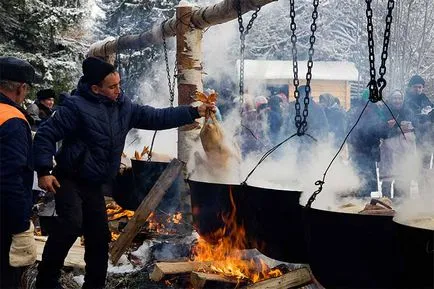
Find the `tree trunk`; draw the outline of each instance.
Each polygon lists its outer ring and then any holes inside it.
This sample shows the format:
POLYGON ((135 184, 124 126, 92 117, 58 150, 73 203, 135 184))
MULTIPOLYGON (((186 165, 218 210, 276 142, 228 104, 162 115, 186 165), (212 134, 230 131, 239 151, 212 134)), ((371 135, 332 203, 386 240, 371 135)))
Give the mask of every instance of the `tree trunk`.
MULTIPOLYGON (((162 32, 166 37, 172 37, 176 35, 177 21, 177 17, 175 16, 170 19, 161 23, 157 24, 149 31, 145 31, 136 35, 128 35, 115 38, 107 38, 91 45, 88 52, 88 56, 96 56, 101 57, 112 63, 114 62, 114 55, 117 51, 119 53, 128 49, 133 49, 137 50, 142 49, 151 45, 162 41, 162 32)), ((190 22, 182 24, 192 25, 192 28, 203 29, 207 27, 227 22, 237 18, 236 0, 225 0, 217 4, 200 8, 193 8, 192 13, 190 18, 190 22)), ((243 14, 247 12, 263 6, 277 0, 241 0, 241 10, 243 14)))

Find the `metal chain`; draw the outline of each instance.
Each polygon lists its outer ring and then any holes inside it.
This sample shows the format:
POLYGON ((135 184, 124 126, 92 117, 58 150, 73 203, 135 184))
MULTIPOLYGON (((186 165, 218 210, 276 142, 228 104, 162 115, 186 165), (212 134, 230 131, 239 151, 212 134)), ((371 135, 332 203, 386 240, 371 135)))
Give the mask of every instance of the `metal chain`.
POLYGON ((247 34, 248 34, 253 25, 254 20, 256 19, 258 15, 257 13, 260 11, 261 7, 257 7, 255 11, 252 15, 251 18, 248 23, 246 28, 244 28, 243 23, 242 13, 241 6, 241 0, 237 0, 236 3, 236 7, 238 15, 238 19, 240 36, 240 67, 239 90, 239 94, 241 98, 240 101, 241 108, 243 107, 243 103, 244 101, 243 97, 244 93, 244 66, 245 44, 245 38, 247 34))
POLYGON ((373 25, 372 18, 373 14, 372 10, 371 5, 372 0, 365 0, 367 6, 366 11, 367 23, 368 45, 369 53, 370 75, 370 80, 368 84, 370 94, 369 98, 372 102, 376 102, 380 100, 378 93, 378 87, 376 79, 375 58, 374 46, 373 25))
POLYGON ((164 30, 163 25, 164 27, 164 23, 168 20, 164 20, 161 26, 162 32, 163 48, 166 68, 166 72, 168 81, 169 95, 170 106, 173 107, 174 98, 175 92, 175 87, 177 75, 177 62, 176 60, 174 66, 173 71, 173 75, 171 80, 170 71, 168 58, 167 45, 164 30))
POLYGON ((312 33, 309 39, 310 45, 308 52, 308 57, 306 78, 305 95, 304 101, 303 120, 301 126, 301 131, 298 132, 298 134, 302 133, 304 134, 307 128, 308 107, 310 100, 311 87, 310 85, 312 77, 313 60, 314 52, 314 46, 316 38, 315 33, 317 28, 316 21, 318 17, 318 12, 319 0, 313 0, 312 23, 310 27, 312 33))
POLYGON ((300 129, 302 120, 300 112, 301 110, 301 106, 299 100, 299 93, 298 89, 299 85, 298 70, 298 61, 297 57, 298 53, 296 43, 297 45, 297 37, 295 33, 296 29, 295 16, 295 8, 294 4, 295 0, 290 0, 290 14, 291 22, 290 27, 292 32, 291 37, 292 48, 293 66, 293 76, 294 74, 293 81, 294 88, 295 108, 296 113, 295 118, 295 125, 298 131, 300 129))
POLYGON ((298 88, 299 86, 297 51, 297 42, 295 16, 295 0, 290 0, 290 14, 291 22, 290 27, 292 32, 291 37, 292 48, 293 64, 293 72, 294 76, 293 81, 294 88, 295 108, 296 113, 295 116, 295 125, 297 129, 297 135, 304 135, 307 129, 308 108, 310 101, 311 86, 310 85, 312 77, 313 60, 314 52, 314 45, 316 40, 315 33, 317 28, 316 21, 318 17, 318 12, 319 0, 313 0, 312 23, 310 27, 311 31, 311 35, 309 39, 310 46, 308 52, 308 57, 306 78, 305 95, 303 100, 304 106, 303 112, 301 116, 301 107, 298 88))
POLYGON ((377 82, 379 89, 379 95, 380 101, 382 98, 382 93, 387 83, 384 77, 384 76, 386 72, 386 63, 388 56, 388 48, 390 40, 391 26, 393 19, 393 11, 395 3, 395 0, 389 0, 388 3, 388 7, 387 5, 388 12, 386 18, 386 22, 384 34, 383 44, 383 48, 381 56, 381 65, 379 69, 379 74, 380 76, 377 82))

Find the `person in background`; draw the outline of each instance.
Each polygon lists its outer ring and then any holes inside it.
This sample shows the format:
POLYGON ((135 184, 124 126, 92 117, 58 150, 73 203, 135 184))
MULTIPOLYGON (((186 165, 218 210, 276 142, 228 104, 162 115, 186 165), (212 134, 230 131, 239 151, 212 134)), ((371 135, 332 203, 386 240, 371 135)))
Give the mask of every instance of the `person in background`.
POLYGON ((75 94, 68 97, 55 113, 38 129, 34 141, 35 168, 38 173, 39 186, 47 191, 55 193, 56 211, 58 215, 56 225, 45 245, 41 263, 39 263, 36 284, 37 289, 54 288, 62 288, 58 281, 65 257, 78 236, 84 235, 86 271, 82 288, 96 289, 105 287, 108 259, 108 249, 110 238, 103 189, 112 185, 120 166, 120 162, 127 134, 132 128, 154 130, 169 129, 192 123, 198 118, 206 115, 207 110, 216 111, 215 105, 203 104, 197 107, 183 106, 159 109, 134 103, 121 92, 120 76, 113 66, 96 57, 88 57, 82 62, 83 75, 79 81, 75 94), (56 153, 56 142, 63 140, 61 148, 56 153), (53 168, 53 158, 54 154, 57 166, 53 168))
POLYGON ((34 125, 32 126, 32 130, 36 131, 40 124, 50 117, 53 112, 53 110, 56 94, 53 89, 45 89, 37 91, 37 98, 34 103, 28 106, 27 109, 28 114, 32 117, 34 121, 34 125))
POLYGON ((425 86, 425 81, 420 75, 413 75, 409 81, 407 92, 404 102, 404 106, 412 111, 414 115, 414 125, 416 133, 416 140, 419 152, 422 154, 423 160, 423 165, 425 168, 432 169, 434 146, 434 130, 433 126, 434 112, 434 106, 427 96, 424 92, 425 86))
POLYGON ((380 175, 382 182, 382 194, 388 197, 392 197, 392 183, 393 181, 394 198, 398 195, 403 196, 408 193, 412 179, 412 175, 415 169, 409 172, 408 167, 412 161, 416 161, 416 148, 414 130, 413 124, 414 120, 414 116, 411 110, 404 106, 404 98, 403 93, 399 90, 394 90, 387 96, 386 100, 395 118, 394 119, 386 107, 382 107, 385 111, 384 115, 388 117, 385 122, 386 128, 386 132, 380 146, 381 158, 379 165, 380 175), (400 125, 401 129, 397 126, 400 125), (405 137, 402 135, 404 133, 405 137))
POLYGON ((340 102, 338 98, 328 93, 324 93, 319 96, 319 103, 323 108, 329 125, 330 131, 330 135, 332 143, 337 147, 341 145, 343 140, 345 136, 347 126, 346 121, 346 113, 344 109, 340 106, 340 102))
POLYGON ((13 57, 0 57, 0 215, 0 245, 1 249, 0 254, 1 261, 0 288, 19 288, 19 280, 24 267, 11 267, 12 258, 10 254, 14 236, 25 233, 30 233, 33 240, 32 225, 30 221, 31 216, 33 175, 32 148, 32 140, 30 126, 32 119, 20 106, 29 92, 31 84, 34 80, 35 70, 27 61, 13 57))
MULTIPOLYGON (((380 139, 385 137, 387 133, 387 128, 381 115, 380 108, 374 103, 369 103, 362 117, 357 125, 349 136, 348 141, 349 155, 352 163, 355 167, 357 174, 360 176, 363 183, 358 195, 362 197, 369 197, 371 192, 377 191, 377 186, 376 163, 380 161, 380 139)), ((357 119, 365 106, 369 98, 369 90, 365 89, 361 95, 361 99, 353 104, 349 112, 348 125, 347 132, 356 123, 357 119)))

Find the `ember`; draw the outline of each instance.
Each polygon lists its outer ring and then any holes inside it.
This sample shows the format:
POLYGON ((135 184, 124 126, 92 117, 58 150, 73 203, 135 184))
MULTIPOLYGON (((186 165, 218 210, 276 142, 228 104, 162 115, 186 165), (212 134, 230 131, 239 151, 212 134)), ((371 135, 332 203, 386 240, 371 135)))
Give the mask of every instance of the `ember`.
POLYGON ((242 252, 246 247, 246 242, 245 231, 243 227, 238 225, 236 221, 236 210, 232 194, 231 192, 230 197, 232 209, 231 213, 223 220, 226 225, 224 228, 213 233, 213 239, 220 240, 215 244, 207 243, 203 238, 199 238, 197 245, 193 248, 194 261, 213 261, 210 267, 201 271, 208 273, 215 273, 240 280, 249 281, 255 283, 269 278, 281 276, 283 273, 278 269, 272 270, 267 266, 263 260, 257 261, 253 259, 247 260, 243 259, 242 252))
POLYGON ((172 227, 172 225, 177 225, 181 223, 182 221, 182 213, 178 212, 174 213, 173 215, 169 214, 165 214, 168 216, 164 218, 160 217, 159 217, 153 212, 152 212, 147 219, 147 223, 146 228, 148 231, 155 232, 161 234, 173 234, 177 232, 172 227))

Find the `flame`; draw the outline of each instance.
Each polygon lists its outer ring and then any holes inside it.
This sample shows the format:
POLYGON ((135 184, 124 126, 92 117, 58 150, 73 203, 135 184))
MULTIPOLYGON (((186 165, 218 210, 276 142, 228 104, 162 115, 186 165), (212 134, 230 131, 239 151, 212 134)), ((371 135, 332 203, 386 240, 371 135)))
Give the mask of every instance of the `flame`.
POLYGON ((116 220, 118 219, 125 216, 129 219, 131 219, 134 215, 134 211, 126 210, 125 210, 114 202, 111 202, 106 205, 106 210, 109 222, 110 221, 116 220))
POLYGON ((182 214, 181 212, 177 212, 172 215, 168 215, 164 220, 164 218, 160 220, 154 213, 155 212, 151 212, 146 221, 147 223, 147 227, 146 227, 148 231, 152 231, 161 234, 166 234, 166 235, 175 233, 175 230, 170 228, 169 224, 173 224, 177 225, 181 223, 182 221, 182 214))
POLYGON ((120 234, 119 233, 111 232, 111 241, 115 241, 119 238, 120 234))
POLYGON ((259 259, 259 262, 252 259, 248 260, 243 259, 242 250, 246 249, 246 236, 244 227, 237 224, 236 219, 236 209, 231 190, 230 198, 232 209, 228 217, 223 217, 225 227, 213 233, 212 239, 219 241, 215 244, 211 244, 207 242, 203 238, 199 238, 197 244, 193 250, 194 261, 213 261, 212 265, 207 269, 202 270, 208 273, 215 273, 234 278, 238 280, 246 280, 255 283, 269 278, 281 276, 282 272, 278 269, 272 270, 267 266, 263 260, 259 259))

